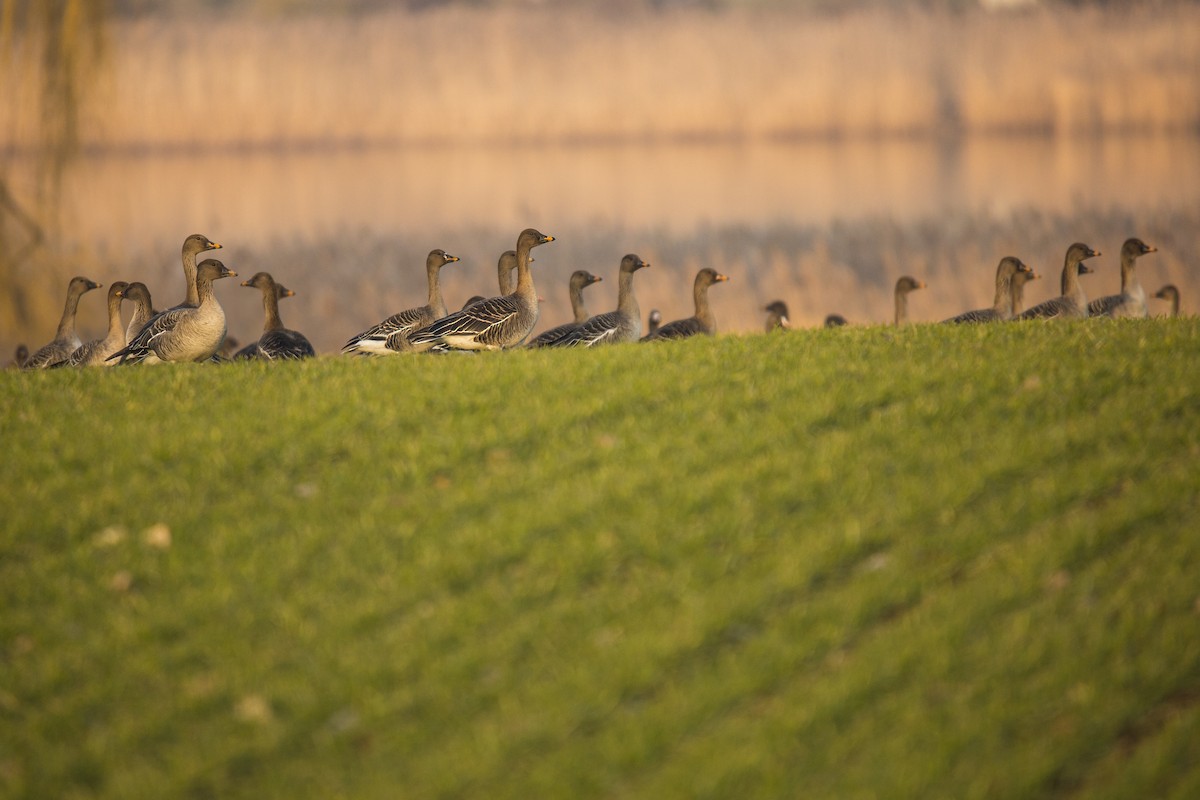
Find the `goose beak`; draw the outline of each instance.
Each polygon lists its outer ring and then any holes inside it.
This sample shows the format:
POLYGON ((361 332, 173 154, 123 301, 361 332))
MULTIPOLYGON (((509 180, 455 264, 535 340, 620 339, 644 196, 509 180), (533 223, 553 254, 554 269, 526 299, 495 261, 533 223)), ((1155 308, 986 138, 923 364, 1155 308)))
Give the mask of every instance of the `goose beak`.
POLYGON ((723 282, 731 280, 728 276, 721 274, 717 274, 715 278, 716 282, 723 282))
POLYGON ((250 287, 251 285, 250 281, 249 280, 245 280, 240 283, 241 286, 246 287, 250 287))
POLYGON ((297 295, 294 290, 286 289, 283 293, 283 297, 293 297, 297 295))
POLYGON ((1157 248, 1154 246, 1146 245, 1144 251, 1146 253, 1157 252, 1157 248))
POLYGON ((551 235, 544 235, 544 237, 542 240, 543 243, 551 242, 555 240, 555 237, 551 235))
POLYGON ((210 241, 208 249, 222 249, 223 246, 219 243, 210 241))
POLYGON ((446 254, 445 258, 446 258, 447 262, 456 262, 461 261, 459 257, 446 254))
POLYGON ((1088 256, 1089 257, 1093 257, 1102 255, 1101 251, 1095 250, 1090 250, 1088 256))
POLYGON ((230 270, 227 267, 223 272, 222 277, 237 277, 238 273, 236 271, 230 270))
POLYGON ((1095 270, 1087 265, 1081 263, 1079 266, 1079 274, 1089 274, 1094 272, 1095 270))
POLYGON ((604 279, 600 276, 593 275, 591 278, 590 283, 600 282, 604 279))
POLYGON ((1030 270, 1029 280, 1033 280, 1040 279, 1041 276, 1037 273, 1032 270, 1030 270))

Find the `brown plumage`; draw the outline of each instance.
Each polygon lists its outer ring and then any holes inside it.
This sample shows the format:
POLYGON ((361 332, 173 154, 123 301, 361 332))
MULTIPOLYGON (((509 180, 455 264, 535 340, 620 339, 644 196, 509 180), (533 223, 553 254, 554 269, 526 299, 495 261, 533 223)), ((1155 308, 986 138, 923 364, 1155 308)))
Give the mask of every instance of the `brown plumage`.
POLYGON ((707 267, 698 271, 693 283, 694 316, 665 324, 652 335, 646 337, 646 341, 686 338, 697 335, 714 335, 716 331, 716 321, 709 302, 708 293, 709 287, 716 283, 728 281, 728 277, 707 267))

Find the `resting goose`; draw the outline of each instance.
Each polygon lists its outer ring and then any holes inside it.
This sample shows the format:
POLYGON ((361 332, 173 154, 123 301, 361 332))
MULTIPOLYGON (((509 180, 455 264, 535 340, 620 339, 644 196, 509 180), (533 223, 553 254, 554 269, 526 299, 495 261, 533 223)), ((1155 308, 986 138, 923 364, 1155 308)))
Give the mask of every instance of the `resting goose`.
POLYGON ((128 283, 117 280, 110 285, 107 300, 107 307, 109 323, 107 335, 101 339, 92 340, 81 345, 61 364, 72 367, 101 366, 114 366, 106 360, 126 345, 126 331, 121 319, 120 308, 122 301, 125 297, 128 283))
POLYGON ((516 287, 511 293, 486 299, 435 321, 410 335, 410 342, 414 349, 421 351, 429 350, 441 345, 453 350, 496 350, 514 346, 524 341, 536 323, 538 312, 538 300, 529 266, 532 248, 553 241, 554 237, 530 228, 520 233, 514 255, 518 276, 516 287))
POLYGON ((832 328, 846 326, 848 323, 845 317, 837 313, 833 313, 826 316, 823 324, 825 328, 832 328))
POLYGON ((1023 309, 1023 293, 1025 285, 1030 281, 1038 279, 1042 276, 1030 270, 1029 272, 1018 272, 1013 276, 1011 288, 1011 312, 1009 320, 1021 313, 1023 309))
POLYGON ((40 369, 65 360, 82 344, 76 332, 76 318, 79 300, 83 294, 94 289, 101 288, 102 284, 78 275, 69 282, 64 310, 54 339, 33 353, 25 362, 23 369, 40 369))
POLYGON ((259 272, 250 279, 242 282, 242 286, 261 290, 265 316, 263 333, 257 342, 244 348, 235 355, 234 359, 300 359, 315 356, 315 350, 307 338, 301 333, 286 328, 283 324, 279 313, 278 302, 282 297, 294 296, 294 292, 276 283, 268 272, 259 272))
POLYGON ((915 290, 927 288, 927 284, 910 276, 903 276, 897 280, 894 291, 895 315, 895 326, 901 326, 908 322, 907 300, 908 294, 915 290))
POLYGON ((652 309, 648 316, 647 335, 652 335, 662 325, 662 313, 657 309, 652 309))
POLYGON ((1155 297, 1161 299, 1168 300, 1172 306, 1170 316, 1174 317, 1179 315, 1180 309, 1180 294, 1178 288, 1172 284, 1167 284, 1155 293, 1155 297))
POLYGON ((786 303, 780 300, 776 300, 769 304, 762 309, 768 313, 765 329, 768 334, 776 330, 785 330, 791 328, 788 309, 786 303))
POLYGON ((556 347, 590 347, 598 345, 637 341, 641 331, 640 310, 633 288, 634 272, 651 265, 635 254, 626 254, 620 263, 618 289, 618 305, 616 310, 593 316, 552 345, 556 347))
POLYGON ((646 341, 668 340, 685 338, 697 335, 713 335, 716 331, 716 322, 710 306, 708 295, 709 287, 715 283, 729 281, 728 277, 707 267, 698 271, 693 283, 694 315, 688 318, 671 322, 662 326, 652 335, 647 337, 646 341))
POLYGON ((1013 312, 1013 278, 1018 273, 1030 273, 1032 269, 1018 258, 1011 256, 1006 256, 1000 260, 996 273, 994 303, 992 308, 968 311, 943 321, 947 323, 979 323, 1005 321, 1011 319, 1013 312))
POLYGON ((462 308, 466 308, 476 303, 486 299, 483 295, 475 295, 471 297, 463 304, 462 308))
POLYGON ((445 264, 460 261, 458 257, 449 254, 439 248, 429 252, 426 262, 428 301, 426 305, 405 310, 391 316, 374 326, 350 339, 342 348, 342 354, 392 355, 413 351, 409 335, 433 322, 446 316, 447 310, 440 288, 440 270, 445 264))
POLYGON ((585 322, 589 318, 583 298, 582 292, 585 287, 603 279, 585 270, 576 270, 571 276, 569 283, 569 294, 573 315, 572 321, 543 332, 536 337, 529 343, 528 347, 537 347, 550 346, 585 322))
POLYGON ((124 298, 133 303, 134 307, 133 315, 126 329, 126 342, 131 341, 150 319, 158 313, 153 308, 151 295, 146 285, 141 282, 133 282, 128 284, 124 291, 124 298))
POLYGON ((197 286, 199 303, 195 308, 187 307, 168 310, 154 317, 126 347, 109 357, 110 361, 120 358, 121 363, 148 363, 206 361, 211 359, 223 342, 226 332, 225 314, 215 296, 212 283, 216 280, 237 275, 215 259, 207 259, 197 267, 197 286))
POLYGON ((1079 280, 1079 276, 1093 271, 1082 261, 1101 254, 1083 243, 1074 243, 1068 249, 1061 278, 1062 295, 1035 306, 1016 316, 1017 320, 1044 319, 1082 319, 1088 317, 1088 306, 1087 299, 1079 280))
POLYGON ((1089 316, 1127 317, 1144 318, 1148 316, 1145 293, 1137 278, 1135 270, 1136 260, 1147 253, 1156 252, 1156 248, 1148 245, 1138 238, 1129 238, 1123 244, 1120 255, 1121 277, 1121 290, 1119 294, 1101 297, 1088 303, 1089 316))

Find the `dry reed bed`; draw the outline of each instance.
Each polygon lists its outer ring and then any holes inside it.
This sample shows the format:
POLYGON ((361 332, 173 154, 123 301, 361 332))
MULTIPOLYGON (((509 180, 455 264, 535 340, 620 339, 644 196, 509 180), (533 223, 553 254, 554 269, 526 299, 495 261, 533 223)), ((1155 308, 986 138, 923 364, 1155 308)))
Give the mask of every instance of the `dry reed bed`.
MULTIPOLYGON (((829 18, 777 12, 561 13, 545 9, 450 9, 344 17, 169 19, 118 22, 110 32, 107 67, 85 113, 84 144, 101 148, 210 148, 339 142, 462 142, 891 135, 1009 131, 1078 132, 1195 130, 1200 123, 1200 8, 1192 4, 1165 4, 1146 10, 1055 9, 1010 13, 973 12, 950 16, 872 10, 829 18)), ((0 144, 27 146, 38 141, 37 69, 26 41, 0 67, 0 144)))

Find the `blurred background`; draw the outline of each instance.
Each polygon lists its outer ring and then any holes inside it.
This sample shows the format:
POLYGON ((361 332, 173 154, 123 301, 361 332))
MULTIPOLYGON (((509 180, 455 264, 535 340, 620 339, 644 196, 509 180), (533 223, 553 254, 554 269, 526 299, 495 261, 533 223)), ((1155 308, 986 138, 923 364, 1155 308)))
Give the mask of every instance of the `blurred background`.
MULTIPOLYGON (((991 303, 994 269, 1002 255, 1018 255, 1045 277, 1027 289, 1027 305, 1056 294, 1066 246, 1079 239, 1105 252, 1084 285, 1093 298, 1119 290, 1118 249, 1133 234, 1160 248, 1139 263, 1139 276, 1149 294, 1168 281, 1181 286, 1184 311, 1194 314, 1200 289, 1200 3, 1177 1, 1107 3, 1015 0, 563 0, 409 0, 0 0, 0 357, 6 362, 19 341, 36 348, 52 339, 70 276, 145 281, 161 309, 183 299, 179 247, 195 231, 224 244, 220 258, 244 277, 265 269, 298 294, 281 307, 285 323, 305 332, 322 353, 389 314, 425 301, 424 256, 437 246, 463 258, 443 271, 447 303, 455 308, 472 294, 495 294, 495 260, 528 225, 558 237, 536 252, 535 281, 544 301, 539 331, 569 317, 566 284, 571 270, 584 267, 606 278, 584 294, 593 313, 614 307, 618 260, 633 251, 655 264, 636 282, 643 313, 658 307, 667 319, 691 315, 691 277, 706 265, 732 276, 711 295, 722 331, 760 331, 766 302, 784 299, 796 325, 817 325, 832 311, 861 324, 890 321, 895 278, 912 273, 931 287, 910 297, 910 317, 929 322, 991 303)), ((260 296, 230 281, 217 286, 232 336, 251 342, 261 331, 260 296)), ((81 302, 79 328, 85 340, 105 330, 103 291, 81 302)))

